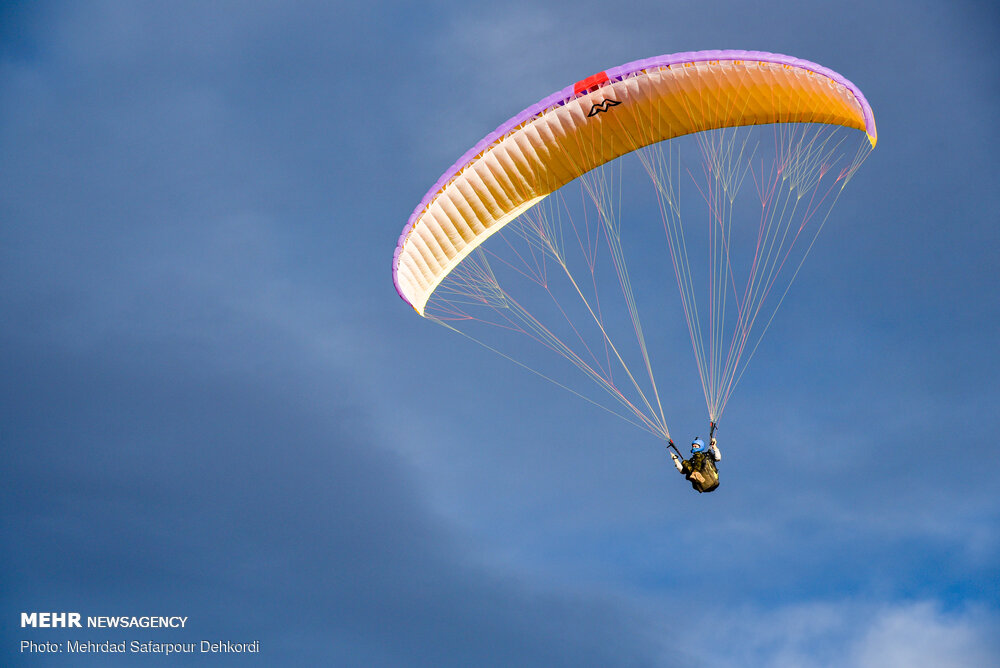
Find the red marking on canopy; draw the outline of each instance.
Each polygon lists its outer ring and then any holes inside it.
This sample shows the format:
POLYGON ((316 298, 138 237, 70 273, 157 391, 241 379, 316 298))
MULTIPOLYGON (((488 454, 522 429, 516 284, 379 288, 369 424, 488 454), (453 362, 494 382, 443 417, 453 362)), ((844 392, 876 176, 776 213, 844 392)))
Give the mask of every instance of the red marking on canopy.
POLYGON ((578 95, 608 81, 610 77, 603 71, 579 81, 574 84, 574 94, 578 95))

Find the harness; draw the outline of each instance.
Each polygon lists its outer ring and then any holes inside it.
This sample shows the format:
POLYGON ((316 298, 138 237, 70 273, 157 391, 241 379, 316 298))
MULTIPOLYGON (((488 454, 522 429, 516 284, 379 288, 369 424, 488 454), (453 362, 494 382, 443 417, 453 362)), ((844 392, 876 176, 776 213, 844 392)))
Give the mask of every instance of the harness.
POLYGON ((690 460, 685 460, 682 464, 686 479, 692 483, 692 487, 700 493, 713 492, 720 484, 718 471, 713 460, 703 452, 693 454, 690 460))

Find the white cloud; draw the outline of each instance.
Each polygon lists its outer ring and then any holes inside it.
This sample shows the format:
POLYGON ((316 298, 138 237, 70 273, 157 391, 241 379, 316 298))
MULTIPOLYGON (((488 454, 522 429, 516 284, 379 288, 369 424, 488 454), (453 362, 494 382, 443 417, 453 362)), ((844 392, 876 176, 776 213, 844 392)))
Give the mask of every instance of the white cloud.
POLYGON ((932 601, 890 604, 880 604, 846 601, 816 603, 788 606, 773 611, 750 609, 713 615, 701 626, 715 629, 712 646, 701 648, 701 654, 709 664, 735 668, 745 666, 773 668, 882 668, 899 666, 909 668, 975 668, 1000 664, 1000 646, 995 639, 1000 629, 1000 615, 995 611, 980 607, 969 607, 955 611, 944 610, 940 603, 932 601))
POLYGON ((998 625, 997 617, 979 609, 954 614, 944 613, 933 603, 921 602, 898 608, 882 610, 868 627, 863 637, 855 643, 850 664, 859 668, 874 668, 888 666, 905 666, 909 668, 955 668, 1000 665, 1000 655, 995 638, 998 625))

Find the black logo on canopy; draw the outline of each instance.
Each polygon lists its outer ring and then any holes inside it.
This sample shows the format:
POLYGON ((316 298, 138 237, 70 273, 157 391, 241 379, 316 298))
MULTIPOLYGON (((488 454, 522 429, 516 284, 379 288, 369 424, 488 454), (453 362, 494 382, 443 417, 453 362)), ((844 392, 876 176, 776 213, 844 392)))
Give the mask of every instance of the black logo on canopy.
POLYGON ((621 104, 621 102, 613 99, 606 99, 603 101, 593 105, 587 117, 592 117, 599 113, 608 111, 612 107, 621 104))

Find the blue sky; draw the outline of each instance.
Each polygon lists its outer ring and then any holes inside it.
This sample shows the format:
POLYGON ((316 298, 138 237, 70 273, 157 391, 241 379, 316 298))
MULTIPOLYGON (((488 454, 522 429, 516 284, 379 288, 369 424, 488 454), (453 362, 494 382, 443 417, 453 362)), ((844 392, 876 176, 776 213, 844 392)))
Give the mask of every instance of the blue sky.
MULTIPOLYGON (((999 16, 984 3, 942 2, 708 3, 373 3, 6 3, 0 16, 0 603, 4 663, 68 666, 67 658, 17 654, 18 641, 147 637, 20 629, 21 610, 76 610, 93 615, 181 614, 191 619, 184 632, 147 632, 156 640, 261 640, 260 665, 429 666, 457 665, 844 666, 980 666, 1000 663, 1000 460, 992 439, 998 430, 1000 190, 996 188, 999 16), (879 144, 846 192, 724 417, 724 485, 714 495, 696 496, 673 470, 659 443, 415 315, 394 293, 389 265, 397 235, 426 189, 472 144, 520 109, 586 75, 639 58, 709 48, 761 49, 813 60, 844 74, 865 92, 878 121, 879 144)), ((705 424, 699 383, 681 376, 665 394, 672 431, 687 435, 705 424)))

